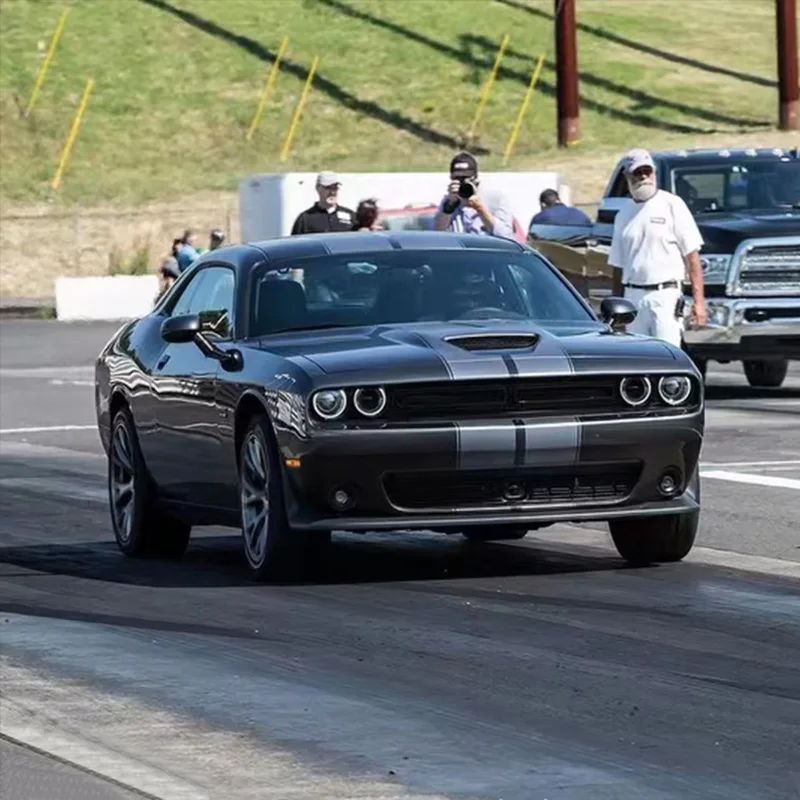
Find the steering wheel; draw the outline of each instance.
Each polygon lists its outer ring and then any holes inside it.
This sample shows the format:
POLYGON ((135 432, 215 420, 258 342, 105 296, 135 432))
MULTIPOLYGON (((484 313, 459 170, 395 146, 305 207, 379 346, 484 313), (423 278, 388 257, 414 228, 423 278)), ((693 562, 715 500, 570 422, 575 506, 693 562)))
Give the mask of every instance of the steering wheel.
POLYGON ((495 317, 499 317, 509 319, 528 319, 525 315, 497 307, 487 306, 466 310, 455 319, 462 319, 466 318, 477 319, 489 319, 495 317))

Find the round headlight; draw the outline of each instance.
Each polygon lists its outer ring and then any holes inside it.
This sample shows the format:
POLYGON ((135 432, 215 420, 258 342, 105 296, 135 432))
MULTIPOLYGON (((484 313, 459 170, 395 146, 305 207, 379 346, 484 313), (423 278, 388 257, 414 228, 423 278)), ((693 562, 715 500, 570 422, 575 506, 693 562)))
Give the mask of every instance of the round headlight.
POLYGON ((649 400, 652 392, 652 386, 648 377, 624 377, 620 383, 620 392, 623 399, 628 405, 636 407, 643 405, 649 400))
POLYGON ((347 402, 347 397, 345 391, 337 388, 336 390, 322 390, 313 395, 312 402, 312 408, 320 417, 327 420, 331 420, 340 416, 344 413, 347 402))
POLYGON ((659 394, 664 402, 673 406, 682 404, 687 400, 691 393, 692 387, 690 379, 685 376, 664 376, 659 381, 658 388, 659 394))
POLYGON ((387 404, 387 397, 383 388, 378 387, 376 388, 360 388, 355 391, 353 399, 354 405, 358 412, 367 417, 375 417, 382 413, 387 404))

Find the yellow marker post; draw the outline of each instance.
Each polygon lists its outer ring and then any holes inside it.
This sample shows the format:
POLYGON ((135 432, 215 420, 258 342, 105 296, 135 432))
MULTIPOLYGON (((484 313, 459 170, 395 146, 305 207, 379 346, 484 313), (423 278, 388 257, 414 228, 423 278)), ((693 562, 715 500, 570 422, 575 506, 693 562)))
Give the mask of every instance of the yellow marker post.
POLYGON ((530 100, 544 63, 544 55, 541 55, 533 72, 527 89, 519 110, 515 124, 508 140, 504 155, 503 164, 506 164, 512 152, 520 130, 524 116, 527 110, 530 100))
POLYGON ((66 6, 63 11, 51 40, 49 48, 38 74, 31 97, 25 111, 25 116, 28 117, 35 104, 45 77, 64 28, 70 7, 66 6))
POLYGON ((280 158, 281 162, 286 161, 297 124, 307 99, 319 61, 319 56, 315 56, 300 99, 296 108, 285 140, 283 146, 280 158))
POLYGON ((508 34, 505 34, 497 53, 493 67, 489 77, 485 83, 482 89, 475 115, 469 130, 468 137, 471 141, 473 137, 479 120, 481 116, 491 88, 495 80, 502 59, 510 38, 508 34))
POLYGON ((79 130, 82 119, 88 104, 88 100, 94 84, 94 79, 89 77, 84 91, 79 108, 75 116, 68 136, 63 149, 56 173, 51 183, 51 189, 56 190, 59 186, 70 154, 79 130))
POLYGON ((288 44, 288 37, 283 38, 278 54, 269 71, 268 75, 260 100, 257 110, 253 118, 247 134, 246 139, 250 141, 260 122, 267 99, 273 88, 278 72, 280 63, 288 44))

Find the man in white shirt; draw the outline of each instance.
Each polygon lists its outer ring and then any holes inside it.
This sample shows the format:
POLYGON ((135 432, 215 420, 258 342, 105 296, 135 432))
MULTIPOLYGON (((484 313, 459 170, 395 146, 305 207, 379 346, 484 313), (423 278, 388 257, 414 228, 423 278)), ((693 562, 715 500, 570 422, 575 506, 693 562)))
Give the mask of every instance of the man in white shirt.
POLYGON ((703 240, 692 214, 681 197, 657 187, 654 162, 648 151, 635 148, 626 155, 624 167, 631 197, 616 215, 608 264, 621 269, 625 296, 636 304, 639 313, 627 331, 663 339, 680 348, 683 334, 683 299, 682 284, 688 268, 693 298, 691 323, 699 327, 706 325, 706 316, 702 267, 699 255, 703 240))

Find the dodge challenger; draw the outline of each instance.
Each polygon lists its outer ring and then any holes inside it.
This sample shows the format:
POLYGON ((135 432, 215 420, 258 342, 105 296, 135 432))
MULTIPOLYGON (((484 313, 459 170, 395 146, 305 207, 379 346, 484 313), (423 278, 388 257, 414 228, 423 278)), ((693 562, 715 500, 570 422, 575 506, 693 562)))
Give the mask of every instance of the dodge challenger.
POLYGON ((636 313, 629 301, 607 296, 597 314, 550 262, 533 248, 508 239, 440 232, 401 231, 297 236, 226 247, 202 255, 157 302, 150 314, 122 326, 97 356, 95 398, 98 429, 107 456, 110 515, 117 546, 128 556, 180 559, 188 545, 192 526, 221 525, 239 529, 248 572, 255 580, 281 576, 318 558, 333 531, 361 532, 418 530, 460 535, 473 542, 516 539, 557 522, 606 521, 619 554, 633 564, 678 561, 691 551, 700 513, 699 459, 704 429, 704 391, 700 373, 681 348, 624 332, 636 313))

